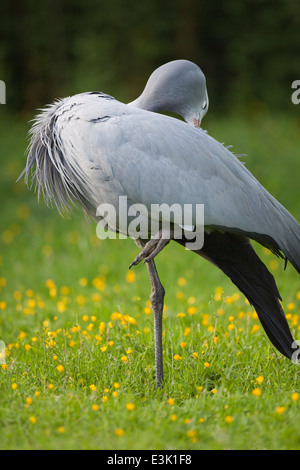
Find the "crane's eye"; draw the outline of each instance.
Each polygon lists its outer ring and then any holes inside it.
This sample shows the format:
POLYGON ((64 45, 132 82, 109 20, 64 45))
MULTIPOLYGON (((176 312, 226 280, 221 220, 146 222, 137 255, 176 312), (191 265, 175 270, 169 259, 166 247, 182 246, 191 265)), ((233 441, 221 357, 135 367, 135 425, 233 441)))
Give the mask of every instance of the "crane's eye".
POLYGON ((207 107, 207 102, 204 102, 203 107, 202 105, 202 110, 205 110, 207 107))

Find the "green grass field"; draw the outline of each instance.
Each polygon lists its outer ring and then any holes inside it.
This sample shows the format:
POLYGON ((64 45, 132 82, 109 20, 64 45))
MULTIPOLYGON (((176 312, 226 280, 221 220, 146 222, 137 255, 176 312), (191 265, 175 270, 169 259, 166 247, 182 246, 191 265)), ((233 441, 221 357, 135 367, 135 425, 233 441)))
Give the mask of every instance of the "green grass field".
MULTIPOLYGON (((25 163, 27 122, 2 117, 0 132, 1 177, 0 286, 0 339, 6 344, 6 355, 0 368, 0 449, 187 449, 300 449, 300 368, 281 356, 268 341, 254 311, 225 276, 206 261, 172 243, 157 257, 157 267, 166 292, 164 322, 164 351, 165 385, 163 391, 157 392, 155 386, 153 318, 149 303, 150 285, 146 268, 141 264, 129 272, 128 266, 139 251, 132 240, 98 240, 94 222, 88 224, 81 211, 69 220, 60 218, 55 209, 51 210, 20 182, 15 182, 25 163)), ((213 136, 226 144, 234 144, 233 151, 248 154, 243 159, 254 175, 300 220, 299 196, 299 119, 265 115, 247 119, 208 117, 205 125, 213 136)), ((300 284, 298 275, 290 265, 284 272, 284 263, 256 244, 257 250, 275 276, 294 337, 299 338, 300 284)))

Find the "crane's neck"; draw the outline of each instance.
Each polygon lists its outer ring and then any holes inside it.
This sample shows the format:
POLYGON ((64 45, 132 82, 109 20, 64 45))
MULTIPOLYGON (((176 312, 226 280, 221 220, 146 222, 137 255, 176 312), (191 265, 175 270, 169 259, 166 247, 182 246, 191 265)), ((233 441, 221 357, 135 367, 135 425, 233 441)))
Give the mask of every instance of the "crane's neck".
POLYGON ((178 95, 174 100, 174 96, 170 94, 163 94, 155 95, 143 92, 137 99, 127 104, 144 110, 155 112, 173 112, 179 114, 188 123, 190 116, 189 108, 184 103, 180 103, 180 98, 178 95))

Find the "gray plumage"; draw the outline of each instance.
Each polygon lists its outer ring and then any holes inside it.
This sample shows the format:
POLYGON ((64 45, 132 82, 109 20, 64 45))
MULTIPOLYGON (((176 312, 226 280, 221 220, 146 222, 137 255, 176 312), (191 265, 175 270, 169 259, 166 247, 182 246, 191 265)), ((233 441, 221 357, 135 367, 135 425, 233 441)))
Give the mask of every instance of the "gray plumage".
POLYGON ((226 148, 201 129, 197 129, 171 117, 152 113, 123 104, 102 93, 84 93, 58 101, 41 113, 32 129, 32 138, 24 177, 28 182, 30 170, 36 163, 32 178, 38 193, 42 193, 48 203, 54 202, 60 213, 68 213, 77 202, 96 219, 97 206, 106 202, 118 207, 118 196, 127 195, 129 204, 142 203, 150 210, 153 203, 205 204, 205 224, 208 229, 217 228, 248 235, 260 242, 283 252, 297 270, 300 265, 299 244, 300 240, 299 225, 280 203, 267 192, 240 161, 226 148))
MULTIPOLYGON (((252 250, 242 241, 249 237, 267 246, 278 255, 285 256, 300 273, 300 226, 287 210, 262 186, 230 150, 203 131, 174 118, 152 112, 161 110, 179 112, 190 125, 200 121, 207 110, 208 100, 204 76, 198 67, 187 61, 177 61, 155 71, 140 98, 127 105, 99 92, 83 93, 57 101, 43 110, 37 117, 32 130, 26 167, 23 172, 26 182, 34 186, 38 193, 42 194, 48 204, 54 203, 61 214, 70 213, 75 205, 81 206, 97 221, 96 209, 100 204, 108 203, 118 208, 118 196, 127 196, 129 205, 142 202, 150 211, 151 204, 205 204, 205 227, 209 247, 197 252, 221 268, 245 294, 259 312, 264 327, 271 340, 280 351, 288 357, 292 355, 292 339, 285 318, 278 301, 280 297, 274 280, 252 250), (197 83, 200 87, 193 102, 192 96, 197 83), (184 92, 188 96, 187 105, 183 106, 184 92), (180 79, 178 69, 187 71, 180 79), (253 288, 255 282, 262 290, 258 297, 258 288, 253 288), (236 256, 233 246, 240 255, 236 256)), ((116 227, 111 226, 111 230, 119 230, 118 221, 116 227)), ((144 238, 149 238, 148 232, 144 238)))

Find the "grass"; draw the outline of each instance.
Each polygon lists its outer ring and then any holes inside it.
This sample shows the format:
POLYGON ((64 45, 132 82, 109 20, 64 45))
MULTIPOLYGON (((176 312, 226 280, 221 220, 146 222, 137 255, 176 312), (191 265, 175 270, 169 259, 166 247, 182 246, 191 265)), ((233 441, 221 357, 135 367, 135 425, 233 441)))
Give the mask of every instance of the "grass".
MULTIPOLYGON (((160 393, 155 390, 153 335, 153 320, 148 300, 150 288, 147 271, 142 265, 129 272, 127 268, 138 251, 131 240, 98 240, 93 222, 89 225, 80 213, 70 220, 61 219, 56 212, 37 202, 34 194, 29 192, 22 182, 14 183, 23 166, 27 126, 25 120, 1 119, 1 180, 0 337, 6 344, 6 361, 0 368, 0 417, 2 449, 250 449, 300 449, 299 368, 279 354, 268 341, 254 311, 221 272, 205 261, 172 243, 157 257, 157 266, 166 291, 164 322, 164 349, 165 387, 160 393)), ((264 116, 241 120, 233 117, 225 119, 207 118, 207 126, 211 134, 227 144, 232 142, 237 153, 247 153, 247 166, 270 191, 299 219, 299 191, 298 124, 295 118, 264 116)), ((284 273, 283 263, 261 247, 255 246, 276 278, 294 337, 300 337, 298 317, 300 305, 299 275, 289 265, 284 273)))

